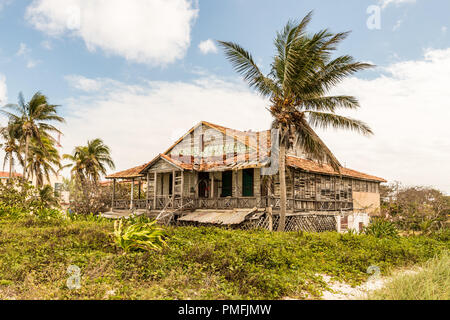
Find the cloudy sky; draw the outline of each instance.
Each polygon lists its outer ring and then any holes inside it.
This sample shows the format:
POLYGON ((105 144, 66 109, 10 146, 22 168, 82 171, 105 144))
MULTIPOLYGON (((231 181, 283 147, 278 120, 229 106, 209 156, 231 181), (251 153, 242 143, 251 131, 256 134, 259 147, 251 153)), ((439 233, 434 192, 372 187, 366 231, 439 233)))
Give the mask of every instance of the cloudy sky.
POLYGON ((86 143, 88 139, 100 137, 111 147, 118 171, 149 161, 195 124, 204 120, 239 129, 267 129, 270 121, 266 102, 249 90, 232 69, 215 44, 215 40, 226 40, 238 42, 252 53, 263 71, 268 72, 274 51, 272 42, 276 32, 290 19, 301 19, 309 10, 314 10, 314 18, 309 30, 314 31, 327 27, 335 32, 352 30, 351 36, 339 47, 339 54, 350 54, 359 60, 375 63, 378 68, 360 73, 341 84, 334 92, 356 95, 363 107, 351 115, 367 122, 376 134, 369 139, 352 133, 329 131, 319 133, 340 160, 348 167, 409 185, 434 185, 450 194, 450 28, 448 17, 450 2, 446 0, 302 0, 225 0, 33 0, 0 0, 0 104, 15 103, 21 90, 27 98, 39 90, 49 97, 51 103, 62 105, 61 110, 68 123, 63 126, 62 152, 70 153, 74 146, 86 143))

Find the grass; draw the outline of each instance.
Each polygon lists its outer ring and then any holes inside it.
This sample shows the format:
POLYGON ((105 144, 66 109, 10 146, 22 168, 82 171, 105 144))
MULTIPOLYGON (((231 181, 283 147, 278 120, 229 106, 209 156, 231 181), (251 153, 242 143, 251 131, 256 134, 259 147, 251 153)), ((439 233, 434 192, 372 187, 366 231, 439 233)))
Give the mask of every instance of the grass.
POLYGON ((319 275, 326 274, 337 280, 357 285, 368 278, 367 267, 377 265, 385 276, 397 267, 407 267, 424 262, 450 249, 450 241, 419 237, 401 237, 397 239, 380 239, 373 236, 331 233, 314 234, 306 233, 272 233, 265 231, 247 231, 189 227, 165 228, 168 234, 167 247, 160 251, 125 253, 113 244, 113 223, 109 221, 75 221, 51 219, 47 220, 28 217, 17 219, 0 218, 0 299, 238 299, 280 299, 288 296, 292 298, 319 298, 327 285, 319 275), (81 289, 73 290, 67 289, 67 281, 71 275, 66 272, 70 265, 77 265, 81 270, 81 289))
POLYGON ((450 300, 450 254, 447 252, 440 257, 436 257, 425 263, 421 267, 416 273, 400 275, 396 277, 383 288, 372 293, 368 298, 374 300, 450 300))

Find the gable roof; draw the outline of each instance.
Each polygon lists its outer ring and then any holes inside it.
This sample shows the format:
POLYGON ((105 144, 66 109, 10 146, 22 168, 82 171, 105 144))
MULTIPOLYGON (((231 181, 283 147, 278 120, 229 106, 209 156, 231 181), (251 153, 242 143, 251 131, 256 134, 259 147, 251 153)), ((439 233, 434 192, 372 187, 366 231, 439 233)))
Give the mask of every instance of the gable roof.
MULTIPOLYGON (((267 146, 270 151, 271 143, 271 130, 254 132, 250 135, 246 132, 228 128, 205 121, 201 121, 173 144, 163 153, 158 155, 151 161, 143 165, 113 174, 106 177, 108 179, 129 179, 133 178, 144 177, 145 173, 158 161, 162 159, 181 170, 210 171, 216 171, 233 170, 249 168, 259 168, 264 167, 270 164, 270 160, 267 156, 262 159, 258 158, 260 150, 255 138, 256 134, 267 134, 267 146), (209 127, 216 130, 225 135, 235 138, 240 142, 249 147, 249 151, 245 153, 240 153, 228 163, 223 163, 219 157, 203 157, 192 158, 188 163, 181 161, 176 157, 171 157, 169 153, 185 138, 202 125, 209 127)), ((287 155, 286 160, 286 165, 292 167, 300 169, 305 171, 329 175, 340 175, 357 179, 367 180, 379 182, 387 182, 385 179, 370 175, 350 169, 341 167, 340 172, 335 171, 329 164, 319 164, 318 162, 293 156, 287 155)), ((319 137, 315 136, 321 141, 319 137)))
POLYGON ((385 179, 363 173, 350 169, 342 167, 339 172, 335 171, 331 165, 325 164, 320 164, 314 161, 291 156, 286 156, 286 165, 296 168, 301 169, 308 172, 319 173, 329 175, 333 175, 337 176, 341 175, 345 177, 348 177, 365 180, 369 180, 379 182, 387 182, 385 179))

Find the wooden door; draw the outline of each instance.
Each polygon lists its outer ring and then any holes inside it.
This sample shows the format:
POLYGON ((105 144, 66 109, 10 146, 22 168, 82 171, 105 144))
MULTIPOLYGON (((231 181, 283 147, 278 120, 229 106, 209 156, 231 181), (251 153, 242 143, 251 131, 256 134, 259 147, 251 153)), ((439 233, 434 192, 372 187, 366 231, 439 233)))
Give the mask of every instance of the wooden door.
POLYGON ((244 169, 242 175, 242 196, 245 197, 250 197, 254 196, 254 169, 244 169))
POLYGON ((223 172, 222 173, 222 192, 221 197, 231 197, 232 195, 232 171, 225 171, 223 172))

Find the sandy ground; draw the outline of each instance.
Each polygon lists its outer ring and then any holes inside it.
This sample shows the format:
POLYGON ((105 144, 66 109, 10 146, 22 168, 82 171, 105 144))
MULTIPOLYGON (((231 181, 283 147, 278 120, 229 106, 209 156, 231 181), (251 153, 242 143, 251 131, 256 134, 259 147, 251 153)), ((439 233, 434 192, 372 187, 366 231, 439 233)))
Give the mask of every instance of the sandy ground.
POLYGON ((331 290, 332 291, 324 291, 322 298, 324 300, 362 300, 367 299, 367 295, 371 292, 382 288, 390 281, 396 277, 402 274, 413 274, 418 272, 420 270, 416 269, 414 270, 404 270, 396 272, 393 276, 388 277, 374 276, 370 277, 368 281, 357 287, 353 287, 345 283, 334 281, 329 276, 325 275, 321 275, 323 279, 327 283, 331 290))

